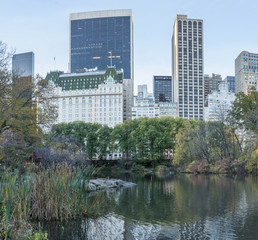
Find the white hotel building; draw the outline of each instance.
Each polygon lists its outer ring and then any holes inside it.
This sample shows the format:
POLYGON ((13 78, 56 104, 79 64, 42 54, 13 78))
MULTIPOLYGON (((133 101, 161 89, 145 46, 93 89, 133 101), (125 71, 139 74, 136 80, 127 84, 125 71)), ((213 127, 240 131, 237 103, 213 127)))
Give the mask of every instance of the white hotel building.
POLYGON ((84 73, 61 74, 55 80, 50 78, 50 82, 55 85, 55 94, 57 99, 58 113, 58 118, 56 123, 67 122, 65 123, 76 121, 90 122, 95 123, 95 122, 112 127, 123 122, 124 108, 123 93, 124 95, 123 87, 123 83, 114 79, 115 75, 111 77, 111 71, 109 76, 104 74, 106 72, 86 72, 84 73))

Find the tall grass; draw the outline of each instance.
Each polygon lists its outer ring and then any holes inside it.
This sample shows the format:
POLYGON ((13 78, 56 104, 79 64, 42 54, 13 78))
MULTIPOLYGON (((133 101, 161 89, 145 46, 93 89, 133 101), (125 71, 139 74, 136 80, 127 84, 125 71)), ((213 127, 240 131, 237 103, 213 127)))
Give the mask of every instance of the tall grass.
POLYGON ((0 179, 0 209, 2 209, 0 212, 0 230, 7 232, 8 222, 12 221, 15 225, 22 221, 37 220, 44 220, 48 221, 53 220, 68 220, 80 216, 87 215, 88 203, 87 192, 86 190, 88 182, 94 171, 91 167, 83 168, 77 168, 64 164, 55 166, 43 171, 27 171, 24 175, 19 176, 18 172, 5 172, 0 179))

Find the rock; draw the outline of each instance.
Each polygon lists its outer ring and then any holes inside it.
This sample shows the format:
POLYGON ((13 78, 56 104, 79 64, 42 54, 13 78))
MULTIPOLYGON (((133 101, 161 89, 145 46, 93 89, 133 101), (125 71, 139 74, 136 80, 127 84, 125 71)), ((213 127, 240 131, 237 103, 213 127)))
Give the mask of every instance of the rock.
POLYGON ((92 183, 88 183, 87 188, 88 193, 89 192, 94 191, 96 191, 96 185, 92 183))
POLYGON ((128 188, 136 185, 135 183, 123 181, 119 179, 106 179, 100 178, 98 179, 90 180, 87 187, 87 191, 89 192, 107 190, 111 190, 113 191, 122 188, 128 188))

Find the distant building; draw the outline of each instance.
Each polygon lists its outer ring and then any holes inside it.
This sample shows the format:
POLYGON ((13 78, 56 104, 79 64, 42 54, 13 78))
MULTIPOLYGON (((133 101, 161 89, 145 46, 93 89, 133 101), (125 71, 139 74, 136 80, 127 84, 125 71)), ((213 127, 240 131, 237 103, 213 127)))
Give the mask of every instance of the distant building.
POLYGON ((147 85, 145 84, 143 85, 138 85, 138 97, 141 98, 147 98, 148 94, 147 89, 147 85))
POLYGON ((229 89, 231 92, 235 93, 235 76, 227 76, 223 81, 228 83, 229 89))
POLYGON ((216 121, 221 120, 225 121, 226 119, 227 114, 228 110, 230 110, 235 99, 235 95, 233 92, 229 91, 229 88, 227 83, 223 82, 224 83, 219 84, 218 90, 213 92, 207 96, 207 99, 208 105, 205 109, 205 121, 216 121))
POLYGON ((101 71, 78 73, 65 74, 61 72, 53 72, 47 75, 47 79, 56 86, 55 92, 57 97, 58 113, 59 114, 57 123, 78 121, 91 122, 95 122, 113 127, 117 124, 123 123, 124 118, 125 104, 123 100, 124 99, 123 78, 123 71, 117 71, 113 68, 110 68, 105 71, 101 71))
POLYGON ((171 116, 175 118, 177 117, 177 103, 169 102, 159 102, 159 117, 166 116, 171 116))
POLYGON ((126 89, 127 109, 126 114, 126 118, 131 118, 131 108, 133 104, 134 74, 134 54, 133 31, 133 27, 132 10, 124 10, 111 10, 87 12, 75 13, 70 14, 70 72, 74 73, 82 70, 85 68, 92 69, 96 67, 101 71, 105 71, 108 66, 114 66, 118 69, 124 69, 124 89, 126 89))
POLYGON ((28 52, 26 53, 14 54, 12 58, 12 70, 14 74, 20 77, 34 77, 34 53, 32 52, 28 52))
POLYGON ((218 87, 221 82, 222 82, 222 78, 220 74, 216 74, 212 73, 212 76, 210 76, 207 74, 204 75, 204 93, 205 101, 208 94, 209 94, 213 92, 214 91, 218 90, 218 87))
POLYGON ((150 117, 148 118, 155 117, 159 117, 159 108, 158 104, 155 103, 155 100, 153 94, 147 92, 147 85, 142 85, 138 86, 138 96, 135 96, 134 99, 134 105, 132 108, 132 119, 143 117, 150 117))
POLYGON ((250 53, 246 51, 242 51, 236 59, 235 62, 235 92, 237 93, 242 92, 246 94, 248 94, 251 88, 254 88, 256 92, 258 88, 258 54, 252 53, 250 53))
POLYGON ((153 76, 153 91, 155 99, 155 103, 164 102, 172 102, 172 77, 170 76, 153 76))
POLYGON ((152 93, 148 93, 147 89, 147 85, 139 85, 138 88, 138 96, 134 96, 134 105, 132 109, 132 119, 143 117, 149 117, 147 118, 157 117, 168 116, 177 117, 177 103, 167 102, 163 102, 155 103, 155 99, 152 93))
POLYGON ((203 54, 203 20, 199 19, 188 19, 186 15, 177 15, 174 25, 174 28, 172 40, 172 58, 173 98, 173 102, 178 102, 178 116, 189 119, 203 119, 204 101, 204 92, 203 69, 203 61, 204 63, 203 54))

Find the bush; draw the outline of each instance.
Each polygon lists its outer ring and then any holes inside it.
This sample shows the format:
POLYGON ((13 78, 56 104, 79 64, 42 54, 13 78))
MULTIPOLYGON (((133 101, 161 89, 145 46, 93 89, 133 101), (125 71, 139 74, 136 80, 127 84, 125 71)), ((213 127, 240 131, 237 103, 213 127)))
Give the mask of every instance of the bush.
POLYGON ((199 161, 194 161, 188 165, 187 170, 189 172, 196 173, 194 172, 201 173, 208 173, 209 171, 209 166, 206 160, 203 160, 199 161))
POLYGON ((248 162, 247 164, 247 168, 250 172, 255 173, 257 173, 258 171, 258 149, 256 149, 256 150, 252 152, 250 159, 251 157, 251 159, 246 162, 248 162))
POLYGON ((232 162, 230 158, 228 158, 224 157, 224 158, 219 160, 215 162, 215 166, 214 168, 215 172, 220 173, 228 173, 232 172, 233 168, 232 170, 232 162))
POLYGON ((87 167, 90 164, 89 161, 86 161, 87 157, 87 155, 83 153, 80 152, 76 154, 73 154, 68 151, 62 151, 55 149, 52 150, 48 148, 38 148, 37 150, 36 148, 37 161, 41 163, 40 164, 46 168, 59 165, 61 164, 65 164, 76 167, 81 166, 87 167))
POLYGON ((133 162, 131 169, 131 171, 141 173, 145 173, 145 167, 141 165, 134 163, 133 162))
POLYGON ((159 173, 163 173, 169 170, 168 169, 166 166, 162 165, 158 165, 155 169, 155 172, 159 173))

